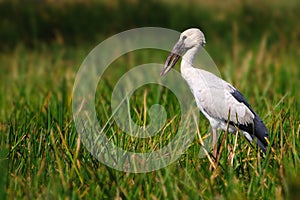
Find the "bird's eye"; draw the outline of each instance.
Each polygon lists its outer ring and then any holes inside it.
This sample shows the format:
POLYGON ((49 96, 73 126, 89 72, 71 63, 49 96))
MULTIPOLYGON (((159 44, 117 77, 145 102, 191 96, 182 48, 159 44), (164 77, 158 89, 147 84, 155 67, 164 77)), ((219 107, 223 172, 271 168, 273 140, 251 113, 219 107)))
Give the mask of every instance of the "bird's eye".
POLYGON ((185 40, 187 37, 185 34, 182 38, 182 40, 185 40))

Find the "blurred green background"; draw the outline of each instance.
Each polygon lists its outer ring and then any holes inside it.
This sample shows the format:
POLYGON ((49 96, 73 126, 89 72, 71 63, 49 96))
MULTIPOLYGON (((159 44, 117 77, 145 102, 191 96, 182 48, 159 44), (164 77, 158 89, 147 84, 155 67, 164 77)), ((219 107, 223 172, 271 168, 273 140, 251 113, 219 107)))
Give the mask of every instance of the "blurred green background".
POLYGON ((65 0, 59 1, 43 0, 21 1, 16 0, 6 1, 2 0, 0 5, 1 31, 0 35, 1 41, 1 50, 10 50, 21 43, 29 47, 34 47, 43 43, 56 43, 66 45, 80 45, 84 42, 88 43, 97 42, 109 35, 133 28, 147 26, 153 26, 164 27, 181 31, 189 27, 200 27, 206 34, 210 43, 216 40, 222 43, 231 44, 236 36, 244 43, 250 45, 254 42, 259 43, 264 34, 268 34, 268 44, 280 43, 282 47, 289 49, 294 42, 299 42, 299 37, 300 27, 298 26, 299 16, 298 8, 300 3, 296 0, 282 1, 267 0, 263 1, 254 0, 250 1, 246 0, 208 1, 167 1, 150 0, 146 2, 134 0, 120 0, 102 1, 88 0, 84 1, 76 0, 65 0))
MULTIPOLYGON (((107 1, 85 0, 0 0, 0 169, 0 197, 11 199, 53 198, 74 199, 85 198, 128 199, 253 199, 268 199, 295 198, 300 196, 299 122, 300 32, 300 1, 296 0, 283 1, 275 0, 227 0, 223 1, 191 0, 184 1, 158 0, 139 1, 135 0, 111 0, 107 1), (130 174, 116 171, 107 167, 96 160, 80 145, 80 141, 72 121, 71 99, 74 80, 78 69, 83 60, 93 48, 108 37, 125 30, 147 26, 162 27, 182 31, 191 27, 198 27, 205 33, 207 44, 205 48, 216 63, 224 79, 230 82, 240 90, 262 117, 270 131, 270 139, 274 148, 263 161, 243 139, 237 149, 234 167, 229 166, 227 148, 223 148, 219 170, 210 171, 208 159, 199 159, 200 144, 197 138, 187 152, 178 161, 164 169, 145 174, 130 174)), ((111 77, 116 79, 132 66, 154 60, 163 63, 167 56, 166 52, 145 51, 140 53, 126 55, 116 62, 124 71, 112 71, 105 80, 107 85, 99 85, 98 103, 100 112, 108 114, 113 85, 109 83, 111 77)), ((148 96, 147 104, 155 103, 156 96, 140 90, 141 95, 136 95, 134 105, 136 120, 142 124, 145 117, 141 114, 147 106, 141 97, 148 96)), ((200 133, 206 133, 209 128, 208 122, 202 120, 199 125, 200 133)), ((178 111, 176 105, 169 105, 171 116, 175 116, 178 111)), ((176 103, 168 93, 161 93, 162 98, 176 103)), ((122 142, 130 147, 135 147, 131 139, 126 139, 122 142)), ((112 124, 112 135, 119 129, 112 124)), ((229 144, 234 144, 234 139, 229 137, 229 144)), ((171 130, 176 130, 176 125, 171 124, 171 130)), ((111 116, 104 115, 103 122, 111 116)), ((161 138, 168 142, 168 135, 161 138)))

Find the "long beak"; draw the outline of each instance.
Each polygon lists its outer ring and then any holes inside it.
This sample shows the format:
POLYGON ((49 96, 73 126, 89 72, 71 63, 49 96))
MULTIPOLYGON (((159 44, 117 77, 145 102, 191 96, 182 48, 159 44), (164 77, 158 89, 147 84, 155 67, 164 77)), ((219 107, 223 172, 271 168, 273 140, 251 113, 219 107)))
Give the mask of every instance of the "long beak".
POLYGON ((168 73, 177 62, 183 51, 183 42, 179 41, 179 43, 178 41, 174 47, 173 47, 172 51, 168 57, 160 74, 160 76, 163 76, 168 73))

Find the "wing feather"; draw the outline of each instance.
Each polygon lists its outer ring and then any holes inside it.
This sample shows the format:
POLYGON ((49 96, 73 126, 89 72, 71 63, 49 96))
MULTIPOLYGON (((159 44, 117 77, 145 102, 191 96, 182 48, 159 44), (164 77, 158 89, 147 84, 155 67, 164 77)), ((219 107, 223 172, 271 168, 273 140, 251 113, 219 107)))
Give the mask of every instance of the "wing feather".
POLYGON ((191 78, 196 76, 188 76, 184 77, 188 83, 195 97, 197 105, 202 112, 209 117, 231 124, 236 126, 243 131, 247 132, 251 135, 257 137, 257 143, 265 153, 267 144, 266 138, 268 137, 268 130, 261 119, 254 111, 243 95, 230 84, 211 73, 200 69, 197 69, 191 73, 198 73, 197 79, 191 78))

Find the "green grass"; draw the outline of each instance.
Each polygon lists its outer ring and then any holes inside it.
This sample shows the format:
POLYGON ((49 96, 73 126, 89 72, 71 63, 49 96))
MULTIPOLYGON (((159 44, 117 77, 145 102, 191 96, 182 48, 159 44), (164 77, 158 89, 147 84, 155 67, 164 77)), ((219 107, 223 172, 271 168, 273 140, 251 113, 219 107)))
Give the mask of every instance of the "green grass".
MULTIPOLYGON (((221 133, 219 141, 221 158, 215 170, 211 172, 209 158, 198 156, 202 146, 198 135, 186 152, 178 160, 167 167, 153 172, 136 174, 121 172, 108 167, 96 160, 81 143, 73 122, 71 105, 72 89, 77 70, 91 47, 85 46, 70 47, 55 44, 49 45, 39 45, 34 49, 18 45, 13 50, 0 54, 0 104, 1 108, 0 113, 0 197, 8 199, 58 199, 77 199, 81 198, 92 199, 247 199, 296 199, 300 194, 300 138, 299 89, 300 65, 298 41, 291 41, 288 46, 284 39, 274 42, 271 32, 277 29, 269 29, 265 35, 249 45, 238 35, 242 28, 238 24, 232 26, 232 39, 222 43, 222 35, 207 36, 208 42, 206 48, 218 66, 224 79, 232 83, 245 95, 249 102, 262 118, 270 131, 270 141, 273 148, 268 151, 265 158, 260 157, 257 151, 248 144, 241 135, 238 135, 238 145, 234 153, 234 165, 230 166, 228 145, 233 149, 236 135, 221 133)), ((137 123, 143 125, 147 124, 149 119, 147 112, 151 105, 158 103, 164 106, 168 112, 168 121, 172 122, 158 135, 146 140, 138 140, 123 134, 113 120, 105 132, 122 148, 145 152, 151 151, 168 143, 175 134, 178 127, 180 110, 176 97, 168 90, 152 84, 138 89, 131 98, 132 103, 130 112, 137 123)), ((166 52, 148 50, 129 54, 117 60, 106 73, 104 78, 98 85, 96 99, 97 112, 102 127, 111 116, 110 103, 113 86, 123 73, 137 65, 149 62, 165 62, 166 52), (113 68, 124 69, 116 72, 113 68)), ((203 136, 209 131, 209 122, 201 114, 198 132, 203 136)))

